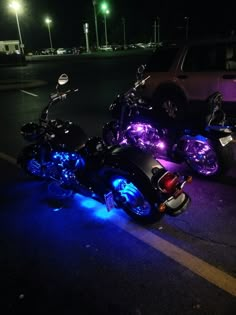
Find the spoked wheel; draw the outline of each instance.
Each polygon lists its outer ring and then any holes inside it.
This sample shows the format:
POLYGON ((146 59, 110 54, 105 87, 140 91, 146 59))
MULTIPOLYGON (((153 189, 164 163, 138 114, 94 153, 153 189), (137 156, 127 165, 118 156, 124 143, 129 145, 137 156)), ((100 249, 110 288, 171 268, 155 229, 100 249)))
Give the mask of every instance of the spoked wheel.
POLYGON ((219 174, 221 170, 221 167, 219 159, 218 154, 213 146, 210 142, 195 139, 193 140, 187 140, 184 148, 185 158, 188 165, 196 172, 201 175, 206 176, 215 176, 219 174))
POLYGON ((118 207, 123 208, 127 213, 129 215, 135 219, 143 223, 151 223, 159 220, 162 214, 158 210, 145 194, 144 194, 140 188, 136 186, 136 184, 130 181, 123 177, 120 177, 112 180, 112 185, 115 190, 114 196, 115 201, 118 207))
POLYGON ((177 114, 179 109, 176 103, 177 102, 173 102, 175 101, 171 99, 167 99, 163 100, 163 102, 161 106, 162 106, 163 111, 165 111, 168 117, 173 118, 173 119, 176 118, 177 114))
POLYGON ((153 106, 156 112, 157 117, 160 117, 167 120, 170 120, 170 122, 175 122, 182 121, 184 118, 186 114, 186 106, 185 102, 183 98, 177 95, 175 95, 170 92, 165 95, 159 95, 154 98, 154 102, 153 106))

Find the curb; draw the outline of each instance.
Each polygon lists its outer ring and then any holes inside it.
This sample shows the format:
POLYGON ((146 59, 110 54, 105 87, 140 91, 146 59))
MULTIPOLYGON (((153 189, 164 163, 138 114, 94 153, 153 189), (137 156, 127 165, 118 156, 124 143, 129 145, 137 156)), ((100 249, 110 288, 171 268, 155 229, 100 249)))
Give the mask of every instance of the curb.
POLYGON ((0 91, 16 90, 26 88, 33 88, 45 85, 47 84, 47 81, 39 80, 23 80, 19 81, 11 80, 0 80, 0 91))

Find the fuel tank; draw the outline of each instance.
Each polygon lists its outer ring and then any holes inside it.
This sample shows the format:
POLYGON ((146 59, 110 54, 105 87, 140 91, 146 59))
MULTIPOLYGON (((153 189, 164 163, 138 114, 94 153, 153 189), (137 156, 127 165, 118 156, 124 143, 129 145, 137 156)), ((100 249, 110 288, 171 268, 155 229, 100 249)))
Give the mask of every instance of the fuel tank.
POLYGON ((73 123, 70 121, 64 121, 57 119, 55 120, 50 120, 48 127, 48 131, 47 132, 50 138, 50 142, 55 146, 63 149, 72 150, 77 150, 81 148, 85 143, 87 141, 88 137, 82 128, 77 124, 73 123))

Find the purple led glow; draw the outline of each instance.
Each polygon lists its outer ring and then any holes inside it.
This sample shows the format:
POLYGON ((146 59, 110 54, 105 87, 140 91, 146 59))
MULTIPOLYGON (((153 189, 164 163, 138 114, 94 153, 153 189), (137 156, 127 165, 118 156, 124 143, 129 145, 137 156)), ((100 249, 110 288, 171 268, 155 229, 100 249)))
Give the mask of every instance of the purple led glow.
MULTIPOLYGON (((161 149, 162 150, 166 148, 166 147, 165 143, 161 140, 157 129, 153 127, 149 124, 143 123, 132 123, 127 127, 126 131, 128 134, 128 138, 134 138, 135 142, 141 147, 143 148, 147 147, 147 149, 153 150, 157 149, 157 150, 161 149)), ((122 144, 126 144, 127 143, 127 139, 122 140, 122 144)))
POLYGON ((164 142, 161 141, 157 143, 156 146, 161 149, 165 149, 166 146, 164 142))

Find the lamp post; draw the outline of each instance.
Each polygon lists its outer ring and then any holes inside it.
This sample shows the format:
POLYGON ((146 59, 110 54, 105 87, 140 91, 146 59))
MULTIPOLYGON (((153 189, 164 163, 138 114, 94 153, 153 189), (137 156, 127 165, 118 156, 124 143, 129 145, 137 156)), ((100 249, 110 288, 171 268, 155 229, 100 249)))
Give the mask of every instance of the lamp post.
POLYGON ((185 36, 186 42, 188 40, 189 26, 189 17, 185 16, 184 18, 186 22, 185 29, 185 36))
POLYGON ((123 28, 123 43, 124 49, 128 48, 126 46, 126 30, 125 23, 125 19, 123 16, 122 20, 123 28))
POLYGON ((160 18, 161 17, 157 16, 157 41, 158 47, 160 44, 160 18))
POLYGON ((106 48, 108 46, 107 33, 106 17, 110 12, 108 8, 108 7, 107 3, 103 2, 105 3, 102 3, 101 8, 104 16, 104 20, 105 34, 105 44, 106 48))
POLYGON ((98 50, 99 48, 99 43, 98 32, 97 19, 97 15, 96 4, 97 4, 96 0, 93 0, 94 12, 94 19, 95 25, 96 41, 96 46, 98 50))
POLYGON ((86 52, 88 53, 90 52, 89 45, 88 32, 89 34, 89 25, 90 24, 86 23, 84 25, 83 23, 84 35, 85 33, 86 47, 86 52))
POLYGON ((154 44, 159 46, 160 42, 160 19, 158 15, 157 18, 154 22, 154 44), (157 34, 157 39, 156 36, 156 32, 157 34), (157 28, 157 33, 156 31, 157 28))
POLYGON ((22 8, 19 2, 15 1, 13 1, 9 3, 9 8, 13 10, 15 14, 16 18, 17 25, 19 37, 20 45, 20 50, 21 54, 25 55, 24 54, 24 45, 22 39, 20 26, 18 16, 18 12, 20 12, 22 8))
POLYGON ((49 18, 46 18, 45 21, 46 25, 47 23, 49 36, 50 43, 51 53, 53 53, 53 48, 51 34, 50 25, 52 22, 53 21, 49 18))

